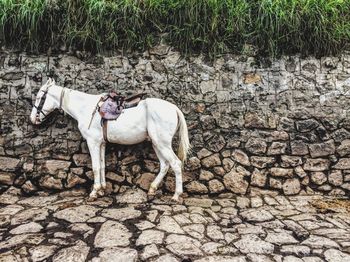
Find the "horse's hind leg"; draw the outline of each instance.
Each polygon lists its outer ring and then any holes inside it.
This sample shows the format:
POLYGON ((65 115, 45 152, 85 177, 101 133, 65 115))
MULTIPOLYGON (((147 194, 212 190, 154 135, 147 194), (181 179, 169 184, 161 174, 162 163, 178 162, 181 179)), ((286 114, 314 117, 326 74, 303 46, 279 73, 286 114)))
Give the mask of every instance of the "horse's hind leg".
POLYGON ((160 183, 161 182, 168 171, 169 167, 169 165, 162 155, 161 154, 157 147, 154 144, 153 146, 154 150, 159 160, 160 164, 160 169, 158 174, 152 183, 151 184, 148 193, 149 196, 155 195, 155 193, 160 183))
POLYGON ((166 160, 169 163, 175 174, 176 183, 175 187, 175 191, 174 195, 171 199, 177 202, 179 201, 179 197, 183 192, 182 172, 182 163, 173 151, 171 147, 171 145, 170 145, 163 148, 161 148, 160 152, 161 154, 166 160))

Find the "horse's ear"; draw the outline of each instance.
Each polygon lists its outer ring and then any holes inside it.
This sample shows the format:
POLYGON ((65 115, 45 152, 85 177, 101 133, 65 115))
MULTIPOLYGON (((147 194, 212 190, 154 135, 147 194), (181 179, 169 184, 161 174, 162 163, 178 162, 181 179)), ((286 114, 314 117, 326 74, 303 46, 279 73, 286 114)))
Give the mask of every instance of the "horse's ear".
POLYGON ((51 82, 54 86, 55 84, 55 80, 50 78, 51 80, 51 82))
POLYGON ((52 83, 52 79, 49 77, 46 83, 46 85, 48 85, 52 83))

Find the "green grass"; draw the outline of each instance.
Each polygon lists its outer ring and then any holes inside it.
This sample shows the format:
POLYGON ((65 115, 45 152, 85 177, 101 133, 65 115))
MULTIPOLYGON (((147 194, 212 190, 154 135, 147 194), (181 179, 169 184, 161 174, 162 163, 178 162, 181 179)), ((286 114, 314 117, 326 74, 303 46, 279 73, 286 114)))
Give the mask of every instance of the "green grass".
POLYGON ((186 0, 0 0, 0 44, 29 51, 38 52, 47 51, 50 47, 54 50, 62 47, 100 52, 120 49, 127 50, 143 50, 163 41, 177 48, 185 54, 201 52, 213 56, 227 52, 244 53, 248 46, 254 46, 259 54, 274 56, 299 53, 307 55, 311 54, 319 56, 336 54, 350 47, 350 0, 186 0))

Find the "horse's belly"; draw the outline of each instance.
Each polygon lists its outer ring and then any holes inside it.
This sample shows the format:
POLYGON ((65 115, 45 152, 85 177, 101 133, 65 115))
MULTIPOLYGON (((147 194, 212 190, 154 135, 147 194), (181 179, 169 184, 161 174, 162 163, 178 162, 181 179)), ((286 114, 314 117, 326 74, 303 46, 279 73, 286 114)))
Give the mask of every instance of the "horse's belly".
POLYGON ((113 143, 124 144, 134 144, 139 143, 145 140, 148 136, 147 129, 147 123, 145 107, 141 103, 138 107, 132 108, 126 110, 121 114, 117 120, 109 121, 107 131, 108 140, 113 143))

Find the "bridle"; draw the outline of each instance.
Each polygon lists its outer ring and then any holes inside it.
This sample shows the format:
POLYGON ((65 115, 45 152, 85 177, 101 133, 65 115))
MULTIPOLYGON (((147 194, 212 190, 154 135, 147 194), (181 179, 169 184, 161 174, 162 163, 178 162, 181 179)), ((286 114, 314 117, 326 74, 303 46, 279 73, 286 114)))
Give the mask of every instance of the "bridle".
MULTIPOLYGON (((47 86, 46 90, 39 90, 44 93, 40 99, 39 104, 37 107, 34 103, 33 107, 37 109, 36 116, 36 121, 41 122, 43 122, 47 117, 47 113, 46 115, 43 111, 43 107, 45 103, 48 91, 49 91, 49 87, 53 85, 52 83, 47 86), (41 121, 40 119, 40 115, 41 113, 44 117, 41 121)), ((63 100, 65 92, 65 88, 63 88, 61 92, 60 98, 59 109, 60 111, 62 108, 63 100)))

